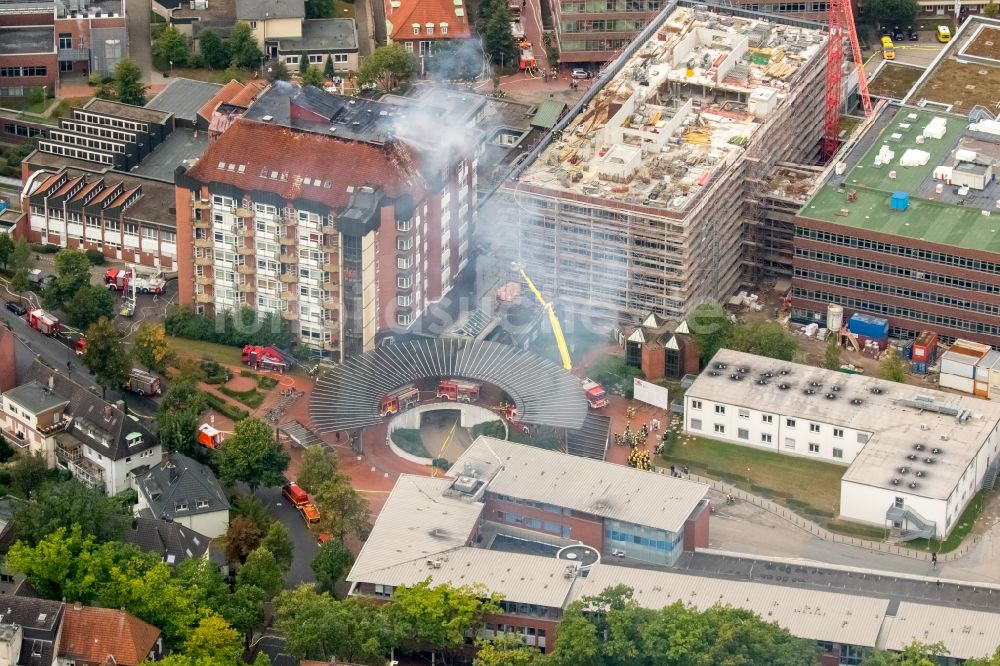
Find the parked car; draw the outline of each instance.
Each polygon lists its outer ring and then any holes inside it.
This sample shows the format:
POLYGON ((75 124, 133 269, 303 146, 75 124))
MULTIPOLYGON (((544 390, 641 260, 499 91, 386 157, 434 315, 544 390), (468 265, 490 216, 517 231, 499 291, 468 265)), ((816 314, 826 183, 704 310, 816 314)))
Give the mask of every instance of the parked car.
POLYGON ((880 36, 885 37, 891 36, 890 30, 885 26, 883 25, 884 26, 880 26, 880 36))
POLYGON ((577 68, 577 69, 572 70, 571 76, 575 79, 587 79, 589 75, 586 70, 577 68))
POLYGON ((18 316, 24 316, 27 311, 25 307, 18 301, 6 301, 6 309, 18 316))
POLYGON ((891 38, 896 42, 903 41, 904 36, 903 32, 898 25, 893 28, 891 38))
POLYGON ((919 41, 918 31, 911 26, 908 26, 907 30, 908 36, 909 41, 919 41))

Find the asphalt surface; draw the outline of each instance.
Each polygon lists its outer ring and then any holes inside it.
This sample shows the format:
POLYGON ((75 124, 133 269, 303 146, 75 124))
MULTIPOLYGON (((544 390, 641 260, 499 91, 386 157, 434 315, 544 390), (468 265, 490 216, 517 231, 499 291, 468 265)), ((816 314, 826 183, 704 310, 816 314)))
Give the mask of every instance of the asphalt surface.
POLYGON ((307 527, 298 510, 282 497, 280 488, 259 488, 256 493, 256 497, 267 505, 270 513, 273 518, 286 526, 294 546, 294 555, 292 564, 285 581, 287 587, 294 587, 305 582, 309 583, 314 582, 315 578, 311 568, 311 563, 318 549, 316 537, 307 527))

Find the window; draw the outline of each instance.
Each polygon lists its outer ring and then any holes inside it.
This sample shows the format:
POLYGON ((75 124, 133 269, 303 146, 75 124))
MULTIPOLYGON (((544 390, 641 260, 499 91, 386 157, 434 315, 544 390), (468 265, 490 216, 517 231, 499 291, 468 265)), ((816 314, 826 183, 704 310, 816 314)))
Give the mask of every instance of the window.
POLYGON ((765 423, 773 423, 773 415, 762 415, 762 421, 765 423))
POLYGON ((786 418, 786 426, 790 428, 795 428, 796 424, 796 420, 792 418, 786 418))
POLYGON ((715 405, 715 413, 721 414, 725 414, 725 406, 721 405, 715 405))
POLYGON ((196 503, 197 508, 202 509, 208 508, 209 504, 208 500, 199 499, 196 503))
POLYGON ((750 414, 749 411, 750 410, 740 409, 738 413, 739 418, 744 419, 749 419, 750 414))
POLYGON ((839 448, 834 448, 833 447, 832 452, 833 457, 839 459, 843 459, 843 450, 839 448))
POLYGON ((59 33, 59 49, 72 49, 72 33, 59 33))
POLYGON ((691 404, 692 409, 699 409, 699 411, 702 407, 702 401, 700 400, 693 400, 692 399, 691 404))
POLYGON ((772 436, 773 435, 765 433, 761 435, 761 439, 762 443, 766 443, 768 444, 772 443, 772 436))
POLYGON ((836 438, 842 438, 844 437, 844 433, 843 429, 838 428, 834 428, 833 431, 833 436, 836 438))
POLYGON ((257 21, 251 21, 250 23, 250 27, 255 30, 257 27, 257 21))
POLYGON ((857 436, 857 442, 861 444, 867 443, 869 437, 867 434, 863 433, 858 433, 857 436))
POLYGON ((744 440, 748 440, 749 438, 749 432, 748 430, 743 428, 739 428, 738 431, 738 438, 744 440))
POLYGON ((431 51, 431 41, 419 41, 419 56, 429 56, 431 51))
POLYGON ((448 34, 448 24, 445 22, 441 22, 439 25, 441 34, 443 35, 448 34))
POLYGON ((407 41, 403 44, 405 48, 408 53, 413 53, 413 49, 414 49, 412 41, 407 41))
POLYGON ((809 451, 812 453, 819 453, 819 444, 815 443, 809 443, 809 451))
POLYGON ((336 64, 346 64, 348 61, 348 54, 337 54, 333 54, 333 62, 336 64))
POLYGON ((714 424, 714 429, 716 433, 725 433, 725 426, 721 424, 714 424))
POLYGON ((413 25, 412 23, 413 34, 416 35, 420 34, 420 24, 418 23, 414 23, 413 25))
POLYGON ((820 428, 819 424, 811 423, 810 424, 810 432, 820 432, 820 428))
POLYGON ((796 442, 795 439, 786 437, 784 445, 785 449, 794 450, 796 442))
POLYGON ((702 430, 702 423, 700 419, 690 419, 690 429, 695 430, 702 430))

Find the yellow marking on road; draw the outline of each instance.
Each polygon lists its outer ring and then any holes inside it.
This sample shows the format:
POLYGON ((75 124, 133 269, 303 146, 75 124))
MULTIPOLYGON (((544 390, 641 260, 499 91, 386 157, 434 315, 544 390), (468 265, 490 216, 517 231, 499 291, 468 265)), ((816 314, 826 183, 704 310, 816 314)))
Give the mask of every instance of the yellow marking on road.
POLYGON ((437 458, 442 458, 445 450, 461 419, 461 417, 457 418, 448 434, 444 440, 438 452, 437 458))
POLYGON ((354 489, 360 493, 376 493, 387 494, 391 492, 390 490, 376 490, 358 489, 354 489))

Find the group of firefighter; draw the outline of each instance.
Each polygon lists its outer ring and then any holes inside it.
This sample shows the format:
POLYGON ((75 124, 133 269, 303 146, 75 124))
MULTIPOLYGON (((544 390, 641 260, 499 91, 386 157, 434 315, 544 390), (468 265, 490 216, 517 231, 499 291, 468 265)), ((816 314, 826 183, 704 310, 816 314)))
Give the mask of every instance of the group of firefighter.
POLYGON ((630 446, 630 452, 628 458, 628 465, 639 470, 646 471, 652 469, 652 458, 649 450, 645 448, 647 440, 651 430, 649 424, 644 424, 637 430, 632 430, 631 423, 636 414, 636 407, 629 406, 626 411, 628 421, 624 433, 615 433, 614 438, 616 446, 630 446))

